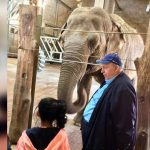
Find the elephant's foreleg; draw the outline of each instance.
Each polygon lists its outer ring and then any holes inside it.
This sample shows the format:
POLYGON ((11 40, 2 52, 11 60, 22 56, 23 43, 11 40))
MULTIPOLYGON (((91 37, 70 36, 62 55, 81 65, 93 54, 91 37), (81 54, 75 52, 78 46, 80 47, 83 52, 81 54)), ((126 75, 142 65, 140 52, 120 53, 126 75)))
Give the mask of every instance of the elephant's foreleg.
MULTIPOLYGON (((92 81, 92 76, 90 75, 84 75, 84 78, 83 76, 82 80, 79 81, 77 87, 78 100, 77 102, 76 100, 75 104, 79 102, 78 101, 85 101, 86 101, 86 105, 87 104, 89 97, 91 87, 92 81)), ((84 107, 82 110, 78 112, 74 119, 74 124, 76 125, 80 125, 81 120, 84 109, 84 107)))

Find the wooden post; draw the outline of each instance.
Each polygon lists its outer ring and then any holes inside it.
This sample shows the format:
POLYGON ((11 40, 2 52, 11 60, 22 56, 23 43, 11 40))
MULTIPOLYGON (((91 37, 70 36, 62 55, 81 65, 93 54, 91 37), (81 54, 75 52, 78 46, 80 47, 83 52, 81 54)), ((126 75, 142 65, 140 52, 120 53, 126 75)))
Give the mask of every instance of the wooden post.
POLYGON ((137 70, 138 76, 137 94, 138 98, 138 131, 136 147, 135 149, 138 150, 150 150, 150 70, 149 72, 150 66, 150 28, 150 22, 149 20, 149 25, 147 39, 143 56, 135 62, 137 70))
POLYGON ((115 0, 105 0, 104 7, 105 10, 109 13, 114 13, 115 7, 115 0))
POLYGON ((34 92, 32 89, 35 85, 36 70, 38 57, 38 48, 39 48, 36 37, 36 32, 37 12, 37 7, 33 6, 25 5, 20 5, 19 8, 19 14, 20 18, 19 23, 20 23, 19 30, 19 40, 18 55, 17 70, 15 84, 14 88, 13 103, 12 113, 9 132, 10 142, 14 144, 16 143, 21 134, 23 130, 27 129, 28 125, 29 113, 30 106, 31 104, 31 95, 33 95, 32 91, 33 92, 34 92))
MULTIPOLYGON (((36 27, 36 34, 35 32, 36 39, 38 44, 40 44, 40 37, 41 33, 42 19, 43 10, 42 8, 38 6, 37 8, 37 12, 36 27)), ((36 75, 34 76, 33 77, 32 83, 33 82, 31 90, 31 103, 29 113, 28 128, 31 128, 32 122, 33 107, 34 103, 35 84, 36 80, 36 75)), ((37 66, 33 67, 34 70, 33 71, 35 74, 37 71, 37 66)), ((37 1, 39 2, 41 0, 37 1)), ((37 63, 37 60, 36 61, 37 63)))
POLYGON ((82 7, 90 7, 94 6, 94 1, 96 0, 78 0, 81 1, 82 7))

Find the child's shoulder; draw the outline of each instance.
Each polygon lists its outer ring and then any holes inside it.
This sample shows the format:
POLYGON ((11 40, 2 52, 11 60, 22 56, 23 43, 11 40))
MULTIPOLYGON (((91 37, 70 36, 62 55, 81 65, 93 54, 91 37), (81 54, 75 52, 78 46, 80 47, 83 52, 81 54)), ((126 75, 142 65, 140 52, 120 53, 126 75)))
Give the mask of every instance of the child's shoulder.
POLYGON ((26 134, 28 135, 39 131, 41 129, 38 127, 32 127, 34 128, 30 128, 26 130, 26 134))

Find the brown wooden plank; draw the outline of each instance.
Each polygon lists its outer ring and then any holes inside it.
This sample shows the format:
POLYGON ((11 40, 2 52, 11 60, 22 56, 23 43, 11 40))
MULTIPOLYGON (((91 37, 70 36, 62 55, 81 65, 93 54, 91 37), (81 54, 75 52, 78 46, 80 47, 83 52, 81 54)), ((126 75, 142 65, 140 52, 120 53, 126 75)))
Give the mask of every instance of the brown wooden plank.
POLYGON ((140 59, 136 61, 136 65, 138 76, 138 85, 137 89, 138 101, 138 133, 136 146, 136 150, 149 150, 150 148, 150 70, 150 48, 150 23, 149 21, 149 26, 147 38, 146 44, 145 46, 145 50, 143 55, 140 59))
POLYGON ((18 53, 18 57, 17 68, 15 84, 14 89, 13 103, 12 114, 9 132, 9 135, 11 143, 16 143, 22 132, 24 130, 28 128, 28 124, 30 107, 32 99, 34 94, 34 90, 33 87, 35 87, 36 72, 35 69, 37 66, 38 50, 38 46, 36 34, 37 11, 37 7, 26 5, 20 5, 19 8, 19 17, 20 15, 19 22, 20 23, 19 30, 19 35, 18 46, 19 44, 18 53))

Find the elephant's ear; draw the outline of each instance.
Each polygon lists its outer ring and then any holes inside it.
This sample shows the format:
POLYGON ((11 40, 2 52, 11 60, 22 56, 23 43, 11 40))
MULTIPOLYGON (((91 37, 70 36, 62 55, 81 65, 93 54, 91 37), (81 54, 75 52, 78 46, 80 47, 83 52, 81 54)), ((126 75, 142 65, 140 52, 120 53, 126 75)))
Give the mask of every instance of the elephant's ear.
POLYGON ((116 32, 120 32, 120 34, 112 34, 109 39, 108 42, 107 50, 109 51, 109 47, 111 51, 112 50, 116 50, 114 49, 115 47, 117 51, 117 46, 115 45, 118 45, 118 53, 121 55, 122 59, 126 59, 135 60, 137 58, 142 56, 144 50, 144 46, 142 38, 138 33, 137 35, 137 31, 127 24, 120 16, 113 14, 111 14, 110 17, 112 21, 113 25, 113 30, 116 32))

